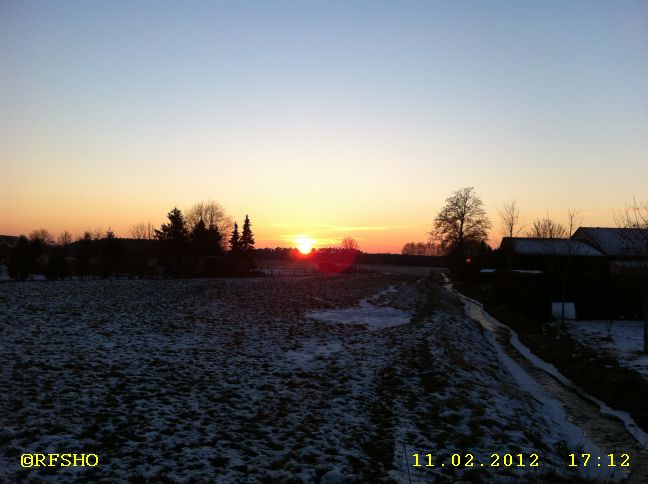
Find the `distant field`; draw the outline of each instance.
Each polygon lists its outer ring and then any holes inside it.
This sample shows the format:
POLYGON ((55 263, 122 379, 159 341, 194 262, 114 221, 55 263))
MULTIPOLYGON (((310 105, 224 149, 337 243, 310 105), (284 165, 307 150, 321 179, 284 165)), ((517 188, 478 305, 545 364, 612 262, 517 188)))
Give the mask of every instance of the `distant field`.
MULTIPOLYGON (((257 263, 258 268, 267 273, 272 269, 277 274, 297 274, 300 272, 312 272, 318 269, 318 263, 309 260, 299 261, 286 261, 262 260, 257 263)), ((385 264, 381 265, 371 264, 358 264, 354 266, 362 270, 374 272, 382 272, 396 274, 409 274, 427 276, 431 271, 438 272, 443 272, 447 269, 443 268, 424 266, 413 266, 393 265, 385 264)))
POLYGON ((82 281, 7 283, 0 288, 0 409, 0 480, 75 477, 113 481, 212 480, 220 482, 319 482, 323 476, 345 476, 349 482, 375 482, 381 480, 424 482, 433 477, 486 479, 499 475, 533 478, 550 475, 567 475, 565 450, 586 443, 556 414, 521 389, 477 324, 465 316, 460 303, 437 287, 434 298, 420 288, 420 275, 376 273, 344 276, 200 280, 82 281), (20 469, 18 456, 24 452, 95 452, 101 464, 89 469, 59 468, 20 469), (474 454, 476 467, 412 468, 414 454, 432 453, 437 462, 451 462, 452 453, 474 454), (538 453, 543 466, 535 468, 490 467, 491 454, 522 453, 527 465, 530 453, 538 453))
POLYGON ((357 267, 370 271, 397 274, 408 274, 425 276, 433 272, 446 272, 445 268, 421 266, 411 266, 389 265, 368 265, 362 264, 357 267))

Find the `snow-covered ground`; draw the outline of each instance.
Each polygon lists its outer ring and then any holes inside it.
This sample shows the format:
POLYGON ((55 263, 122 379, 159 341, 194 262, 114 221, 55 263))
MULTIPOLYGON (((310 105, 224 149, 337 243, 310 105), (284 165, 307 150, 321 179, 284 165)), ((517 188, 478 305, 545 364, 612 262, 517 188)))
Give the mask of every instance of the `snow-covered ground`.
POLYGON ((644 321, 613 321, 598 320, 594 321, 575 321, 568 323, 568 332, 581 343, 616 359, 620 365, 635 370, 648 379, 648 355, 643 353, 644 337, 644 321))
POLYGON ((78 478, 116 482, 130 479, 229 482, 317 482, 338 472, 352 482, 453 480, 462 475, 467 479, 490 480, 554 478, 578 475, 568 467, 568 455, 591 447, 538 390, 525 385, 485 331, 465 314, 460 302, 445 292, 429 315, 413 318, 422 294, 413 275, 360 274, 356 275, 226 280, 12 282, 0 285, 0 481, 78 478), (100 464, 93 468, 20 469, 19 454, 26 452, 91 452, 99 455, 100 464), (414 455, 432 454, 436 468, 412 467, 414 455), (505 467, 503 454, 523 454, 524 468, 505 467), (452 468, 452 454, 460 454, 462 467, 452 468), (540 467, 530 467, 531 454, 538 454, 540 467), (491 467, 492 454, 500 455, 500 467, 491 467), (471 453, 474 466, 463 467, 471 453))
POLYGON ((308 312, 305 317, 332 323, 357 324, 363 325, 368 328, 379 329, 407 324, 411 318, 411 313, 405 310, 395 308, 389 305, 380 304, 380 299, 388 294, 392 294, 398 292, 393 286, 369 298, 361 300, 357 305, 349 308, 320 310, 308 312))

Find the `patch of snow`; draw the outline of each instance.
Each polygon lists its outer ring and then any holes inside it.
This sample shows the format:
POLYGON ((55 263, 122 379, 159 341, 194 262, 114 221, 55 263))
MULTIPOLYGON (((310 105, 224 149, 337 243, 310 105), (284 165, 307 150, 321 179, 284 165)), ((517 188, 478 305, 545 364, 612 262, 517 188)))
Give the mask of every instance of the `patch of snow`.
POLYGON ((346 482, 345 476, 341 473, 337 471, 328 471, 322 478, 320 482, 322 484, 342 484, 346 482))
POLYGON ((396 288, 392 286, 370 298, 361 300, 357 306, 349 308, 311 311, 305 316, 321 321, 331 323, 356 324, 363 324, 372 329, 379 329, 406 324, 410 322, 411 316, 409 312, 387 306, 377 306, 370 301, 378 301, 381 296, 396 292, 396 288))
POLYGON ((387 307, 377 307, 365 301, 355 308, 325 310, 308 313, 307 316, 317 320, 332 323, 359 324, 364 324, 373 329, 377 329, 406 324, 410 321, 410 315, 403 311, 387 307))
POLYGON ((648 355, 643 353, 644 321, 617 321, 595 320, 593 321, 576 321, 569 324, 567 328, 570 335, 584 345, 611 356, 617 360, 620 365, 636 371, 648 379, 648 355))

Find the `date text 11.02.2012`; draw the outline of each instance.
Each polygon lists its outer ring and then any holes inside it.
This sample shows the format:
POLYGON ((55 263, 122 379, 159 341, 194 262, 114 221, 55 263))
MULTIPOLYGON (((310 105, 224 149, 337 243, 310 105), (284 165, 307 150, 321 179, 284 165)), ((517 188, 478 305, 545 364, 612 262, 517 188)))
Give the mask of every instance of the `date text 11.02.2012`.
POLYGON ((495 453, 491 454, 489 458, 482 461, 471 453, 460 454, 456 452, 450 456, 448 461, 440 462, 436 462, 432 454, 412 454, 414 461, 412 467, 539 467, 539 455, 535 453, 527 454, 499 454, 495 453))

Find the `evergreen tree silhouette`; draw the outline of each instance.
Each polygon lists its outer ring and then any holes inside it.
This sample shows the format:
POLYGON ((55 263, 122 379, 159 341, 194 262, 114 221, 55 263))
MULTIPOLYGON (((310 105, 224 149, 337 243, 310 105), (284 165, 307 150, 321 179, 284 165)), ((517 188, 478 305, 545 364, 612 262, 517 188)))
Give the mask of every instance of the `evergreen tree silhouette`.
POLYGON ((167 215, 169 223, 161 225, 160 229, 155 229, 156 237, 163 243, 163 251, 167 259, 172 272, 178 275, 189 236, 183 214, 176 206, 167 215))
POLYGON ((246 215, 244 223, 240 240, 240 248, 242 252, 247 253, 251 252, 254 248, 255 241, 254 236, 251 229, 251 224, 248 215, 246 215))
POLYGON ((168 224, 162 224, 160 229, 155 229, 156 237, 160 240, 186 241, 188 234, 186 224, 182 212, 175 206, 167 215, 169 222, 168 224))
POLYGON ((242 271, 240 270, 241 260, 241 241, 238 228, 236 221, 229 240, 230 250, 227 256, 226 271, 232 274, 238 274, 242 271))
POLYGON ((241 239, 238 228, 238 225, 235 221, 233 230, 229 241, 230 249, 230 253, 235 254, 240 253, 241 247, 241 239))
POLYGON ((253 259, 254 255, 254 246, 255 240, 251 228, 251 224, 248 216, 246 213, 241 236, 240 241, 241 259, 239 263, 239 272, 247 274, 254 268, 254 263, 253 259))

